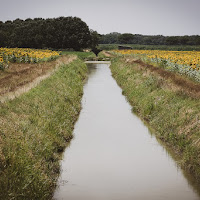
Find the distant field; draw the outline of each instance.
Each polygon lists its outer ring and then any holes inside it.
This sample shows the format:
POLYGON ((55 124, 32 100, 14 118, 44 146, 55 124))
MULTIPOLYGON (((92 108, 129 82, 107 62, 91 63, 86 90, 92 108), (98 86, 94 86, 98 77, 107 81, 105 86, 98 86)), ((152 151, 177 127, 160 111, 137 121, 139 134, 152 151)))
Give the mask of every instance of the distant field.
POLYGON ((171 71, 176 72, 182 75, 189 77, 198 82, 200 82, 200 52, 198 51, 174 51, 154 50, 114 50, 115 53, 125 55, 129 55, 135 58, 135 59, 139 59, 146 63, 147 63, 162 67, 168 71, 171 71))
POLYGON ((109 50, 118 49, 118 45, 129 46, 133 48, 133 49, 142 50, 162 50, 179 51, 200 51, 200 45, 196 46, 190 45, 183 45, 185 46, 177 45, 173 46, 175 45, 145 45, 129 44, 99 44, 99 46, 98 47, 103 50, 109 50))

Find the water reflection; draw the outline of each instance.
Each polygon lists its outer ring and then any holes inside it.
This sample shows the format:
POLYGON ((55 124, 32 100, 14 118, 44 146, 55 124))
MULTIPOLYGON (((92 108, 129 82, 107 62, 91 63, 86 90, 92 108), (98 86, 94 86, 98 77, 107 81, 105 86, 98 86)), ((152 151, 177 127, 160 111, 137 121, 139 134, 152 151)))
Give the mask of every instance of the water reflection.
POLYGON ((108 64, 88 64, 90 74, 87 82, 84 88, 84 94, 82 102, 82 110, 79 119, 76 124, 74 132, 75 136, 70 146, 66 149, 62 163, 62 173, 59 181, 62 183, 55 193, 54 198, 58 200, 64 199, 73 200, 133 200, 131 199, 140 200, 170 200, 197 200, 199 197, 176 166, 176 164, 154 137, 148 133, 148 129, 137 116, 133 115, 131 111, 131 107, 121 93, 121 90, 112 77, 108 64))

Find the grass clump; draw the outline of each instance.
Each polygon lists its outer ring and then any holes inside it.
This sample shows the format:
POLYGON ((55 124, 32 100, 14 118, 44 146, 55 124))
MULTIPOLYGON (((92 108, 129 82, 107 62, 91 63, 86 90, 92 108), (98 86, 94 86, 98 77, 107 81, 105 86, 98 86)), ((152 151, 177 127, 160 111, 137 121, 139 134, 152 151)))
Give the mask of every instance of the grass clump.
POLYGON ((63 65, 49 78, 43 81, 35 88, 15 99, 6 103, 0 105, 0 192, 0 199, 14 199, 18 200, 29 199, 51 199, 53 191, 55 187, 60 168, 59 166, 60 154, 66 146, 68 141, 73 137, 72 132, 81 108, 81 101, 83 90, 84 79, 86 78, 87 68, 83 62, 78 59, 67 65, 63 65))

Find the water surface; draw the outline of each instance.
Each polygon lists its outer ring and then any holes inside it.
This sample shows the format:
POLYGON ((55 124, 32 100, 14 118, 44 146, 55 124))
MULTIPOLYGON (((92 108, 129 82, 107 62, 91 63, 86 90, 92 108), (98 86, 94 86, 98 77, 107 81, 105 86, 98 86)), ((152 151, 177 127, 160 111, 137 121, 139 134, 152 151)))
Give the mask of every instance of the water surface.
POLYGON ((82 101, 82 110, 79 119, 75 125, 74 136, 75 136, 70 145, 66 150, 61 164, 62 172, 59 181, 59 187, 55 193, 54 198, 58 200, 66 199, 67 200, 196 200, 200 199, 196 192, 183 175, 182 171, 176 167, 176 163, 169 155, 166 151, 149 132, 147 128, 140 119, 131 112, 131 106, 127 102, 115 80, 112 77, 108 64, 99 64, 88 64, 90 72, 89 78, 84 88, 84 95, 82 101))

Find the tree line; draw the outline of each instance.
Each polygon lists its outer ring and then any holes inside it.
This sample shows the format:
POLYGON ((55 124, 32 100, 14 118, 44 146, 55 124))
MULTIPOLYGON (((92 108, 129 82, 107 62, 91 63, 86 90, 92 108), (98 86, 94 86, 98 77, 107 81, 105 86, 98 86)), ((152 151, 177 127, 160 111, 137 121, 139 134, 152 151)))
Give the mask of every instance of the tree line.
POLYGON ((155 35, 153 36, 136 34, 126 33, 122 34, 115 32, 107 34, 101 35, 94 31, 89 29, 88 25, 79 18, 75 17, 59 17, 57 18, 51 18, 47 19, 39 18, 31 19, 29 18, 25 20, 19 19, 4 22, 0 21, 0 47, 9 47, 32 48, 36 48, 43 49, 41 48, 62 49, 69 49, 80 50, 85 48, 89 48, 93 49, 96 54, 99 50, 95 47, 99 44, 130 44, 153 45, 200 45, 200 36, 196 35, 192 36, 169 36, 155 35))
POLYGON ((8 47, 12 48, 16 47, 25 48, 37 48, 68 49, 80 50, 84 48, 95 47, 98 43, 97 36, 97 32, 90 30, 86 23, 79 18, 75 17, 61 17, 57 18, 46 19, 40 18, 31 19, 29 18, 25 20, 19 19, 4 22, 0 21, 0 47, 8 47))
POLYGON ((188 35, 182 36, 170 36, 156 35, 150 36, 152 35, 145 35, 126 33, 122 34, 115 32, 112 33, 101 35, 99 43, 102 44, 132 44, 151 45, 200 45, 200 37, 199 35, 187 36, 188 35))

